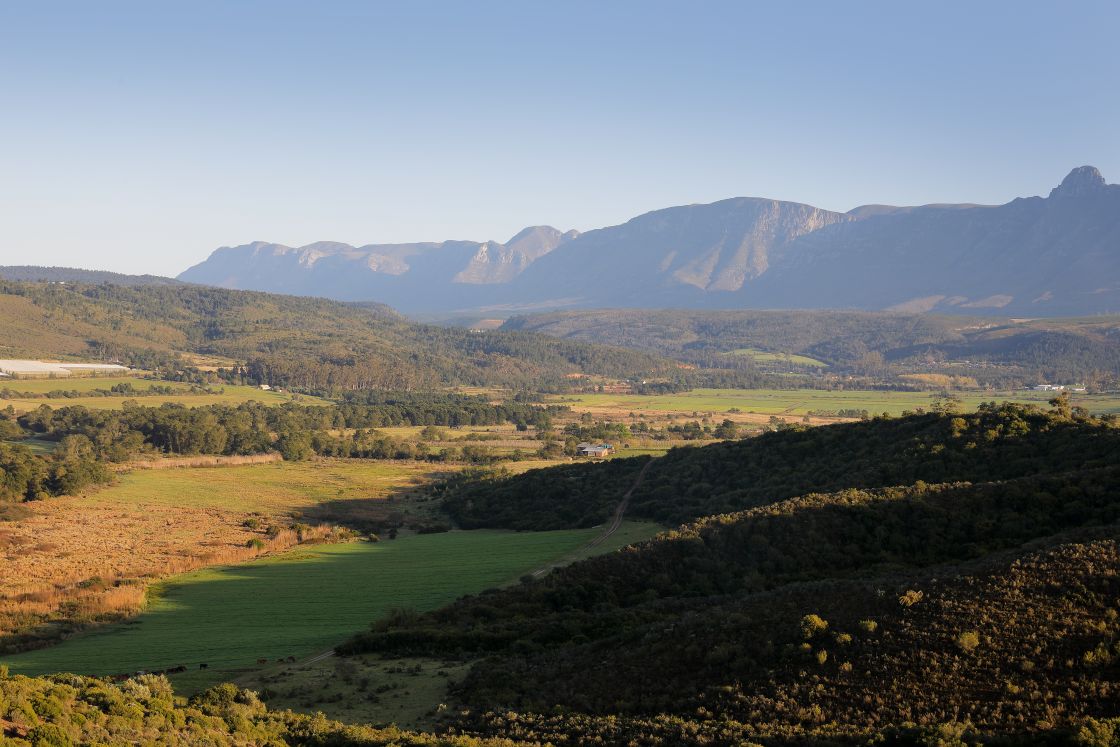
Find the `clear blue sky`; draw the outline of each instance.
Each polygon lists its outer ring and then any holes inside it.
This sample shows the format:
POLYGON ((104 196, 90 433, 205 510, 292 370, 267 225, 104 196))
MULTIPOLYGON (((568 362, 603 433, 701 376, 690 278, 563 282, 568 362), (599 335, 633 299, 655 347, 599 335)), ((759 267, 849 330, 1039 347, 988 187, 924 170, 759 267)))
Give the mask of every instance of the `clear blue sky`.
POLYGON ((745 195, 777 197, 844 211, 862 203, 1003 202, 1020 195, 1045 194, 1075 165, 1096 164, 1110 182, 1120 181, 1120 2, 613 2, 233 2, 72 2, 0 0, 0 264, 55 264, 174 275, 218 247, 261 239, 297 245, 325 239, 357 243, 458 238, 504 240, 525 224, 549 223, 562 229, 606 226, 658 207, 745 195))

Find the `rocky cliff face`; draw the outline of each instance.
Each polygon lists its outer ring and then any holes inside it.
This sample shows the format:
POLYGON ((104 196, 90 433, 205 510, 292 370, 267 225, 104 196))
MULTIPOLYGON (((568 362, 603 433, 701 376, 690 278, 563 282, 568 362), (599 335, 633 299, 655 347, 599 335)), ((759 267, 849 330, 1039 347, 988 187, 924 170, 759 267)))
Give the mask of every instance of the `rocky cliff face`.
POLYGON ((456 241, 397 244, 373 244, 357 247, 337 242, 319 242, 300 247, 261 242, 217 249, 207 260, 180 274, 179 280, 223 287, 320 296, 350 301, 383 300, 413 308, 418 294, 440 296, 440 288, 449 285, 481 285, 510 282, 534 261, 579 235, 575 230, 564 233, 547 225, 525 228, 507 243, 456 241))
POLYGON ((537 259, 554 250, 562 244, 579 236, 579 231, 562 232, 548 225, 525 228, 504 245, 486 241, 470 259, 466 267, 454 276, 454 282, 475 284, 509 283, 537 259))
POLYGON ((1019 198, 999 207, 965 204, 910 207, 867 205, 842 214, 802 204, 755 198, 735 198, 710 204, 674 207, 647 213, 623 224, 579 234, 542 226, 526 228, 507 242, 450 242, 361 246, 322 242, 298 248, 260 242, 217 250, 210 258, 179 276, 181 280, 239 288, 384 302, 412 312, 469 309, 529 309, 573 307, 838 308, 929 310, 1042 315, 1120 312, 1120 186, 1107 184, 1095 167, 1076 168, 1046 197, 1019 198))

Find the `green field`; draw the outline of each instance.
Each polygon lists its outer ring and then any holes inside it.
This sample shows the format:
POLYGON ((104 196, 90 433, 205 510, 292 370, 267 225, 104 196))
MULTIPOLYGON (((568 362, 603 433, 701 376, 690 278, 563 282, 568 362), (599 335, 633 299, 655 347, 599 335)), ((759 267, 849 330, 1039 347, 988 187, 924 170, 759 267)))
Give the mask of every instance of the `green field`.
POLYGON ((35 454, 44 455, 55 453, 59 445, 57 442, 44 440, 35 438, 26 438, 8 441, 7 443, 16 444, 25 447, 35 454))
MULTIPOLYGON (((649 396, 608 394, 584 394, 560 397, 556 399, 574 407, 613 408, 622 413, 648 411, 685 413, 724 413, 733 408, 746 412, 775 415, 800 416, 812 411, 849 409, 866 410, 873 414, 887 413, 894 415, 920 407, 928 408, 941 396, 933 392, 908 392, 861 390, 847 391, 754 389, 750 390, 720 389, 697 389, 685 393, 649 396)), ((1003 392, 960 392, 955 394, 972 410, 983 401, 1011 401, 1043 405, 1055 395, 1049 392, 1019 391, 1003 392)), ((1073 404, 1083 406, 1097 414, 1120 413, 1120 394, 1090 395, 1073 395, 1073 404)))
POLYGON ((435 470, 431 465, 415 462, 327 459, 317 459, 303 462, 280 462, 250 465, 143 470, 135 470, 121 476, 116 484, 93 493, 83 500, 89 505, 108 504, 154 504, 205 509, 211 508, 245 512, 255 511, 277 513, 303 509, 331 501, 350 501, 384 497, 432 474, 435 470))
MULTIPOLYGON (((148 608, 135 619, 78 636, 53 647, 3 658, 15 673, 37 674, 59 671, 104 675, 186 665, 190 671, 173 679, 186 691, 227 679, 258 667, 257 660, 309 656, 326 650, 394 608, 433 609, 466 594, 515 581, 521 574, 578 551, 598 529, 546 532, 517 532, 482 530, 406 536, 396 540, 301 547, 287 553, 241 565, 196 571, 156 585, 148 608)), ((653 532, 649 524, 642 531, 621 530, 603 550, 653 532)))
POLYGON ((779 353, 760 350, 755 348, 743 348, 729 351, 724 355, 746 356, 757 362, 764 363, 772 363, 821 368, 827 367, 828 364, 816 359, 803 355, 779 353))
POLYGON ((158 406, 168 402, 193 407, 215 404, 236 405, 251 401, 274 405, 295 401, 305 404, 327 404, 325 400, 314 397, 261 390, 255 387, 232 385, 213 385, 214 394, 190 394, 188 384, 144 379, 133 376, 87 377, 52 379, 18 379, 5 382, 4 386, 15 392, 42 394, 57 391, 89 392, 98 389, 109 389, 116 384, 127 383, 139 390, 144 390, 153 385, 170 386, 184 393, 146 396, 99 396, 64 398, 17 398, 0 400, 2 406, 12 405, 18 412, 25 412, 45 404, 51 407, 82 405, 91 409, 119 409, 124 401, 131 400, 145 406, 158 406))

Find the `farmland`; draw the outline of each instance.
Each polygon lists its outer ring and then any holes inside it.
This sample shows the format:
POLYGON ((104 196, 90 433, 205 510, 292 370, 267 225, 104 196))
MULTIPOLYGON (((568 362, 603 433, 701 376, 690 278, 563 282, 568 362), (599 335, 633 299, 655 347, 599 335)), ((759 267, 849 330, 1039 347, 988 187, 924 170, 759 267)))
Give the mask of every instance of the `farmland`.
MULTIPOLYGON (((940 397, 939 393, 866 390, 844 390, 696 389, 685 393, 645 396, 626 394, 596 393, 554 397, 553 401, 569 405, 576 412, 589 412, 597 417, 617 419, 632 413, 686 416, 709 414, 750 422, 761 416, 801 417, 811 412, 837 412, 841 410, 867 410, 872 414, 888 413, 896 416, 919 407, 928 409, 940 397), (728 414, 728 410, 739 410, 742 414, 728 414)), ((962 392, 955 393, 967 409, 974 409, 982 401, 1011 401, 1043 405, 1053 397, 1053 392, 1020 391, 962 392)), ((1084 406, 1095 414, 1120 413, 1120 394, 1094 395, 1078 394, 1073 397, 1074 404, 1084 406)))
MULTIPOLYGON (((151 602, 138 618, 76 637, 54 647, 3 658, 16 672, 33 674, 57 671, 102 674, 189 665, 191 671, 177 681, 188 690, 244 673, 260 659, 299 658, 324 651, 393 608, 433 609, 462 595, 513 581, 525 572, 578 550, 598 533, 598 529, 524 533, 489 530, 406 536, 390 541, 307 546, 242 565, 206 569, 179 576, 152 587, 151 602), (206 671, 199 673, 198 663, 208 663, 206 671)), ((618 532, 616 543, 652 535, 652 524, 618 532)))
POLYGON ((92 494, 82 500, 84 506, 153 508, 162 507, 227 511, 236 514, 255 512, 277 515, 301 512, 328 502, 366 501, 383 499, 394 491, 424 481, 432 472, 431 465, 410 461, 322 460, 301 462, 283 462, 255 465, 158 470, 139 470, 123 475, 116 485, 92 494))
POLYGON ((740 356, 745 356, 758 363, 769 364, 783 364, 806 367, 819 368, 825 368, 828 364, 806 355, 778 353, 752 348, 741 348, 729 351, 725 355, 740 356))
POLYGON ((295 520, 328 522, 393 517, 401 521, 426 510, 426 505, 404 506, 389 497, 429 478, 432 467, 414 462, 323 460, 308 462, 159 470, 139 470, 119 476, 116 484, 92 493, 31 502, 15 521, 5 521, 0 532, 0 560, 4 565, 4 588, 0 600, 0 639, 22 632, 49 638, 63 634, 69 627, 103 619, 104 614, 127 614, 133 610, 148 579, 168 573, 253 556, 246 544, 255 538, 272 544, 266 534, 270 527, 286 527, 295 520))
POLYGON ((78 405, 93 409, 120 409, 125 401, 134 401, 146 406, 157 406, 168 403, 194 407, 218 404, 236 405, 251 401, 272 405, 277 405, 295 401, 304 404, 327 404, 324 400, 314 397, 283 392, 265 391, 255 387, 235 385, 215 385, 210 392, 186 384, 145 379, 132 376, 113 376, 109 377, 80 377, 61 379, 27 379, 5 380, 3 385, 13 393, 0 400, 0 406, 11 406, 18 412, 25 412, 46 405, 53 408, 78 405), (94 390, 108 390, 119 384, 127 384, 142 392, 153 386, 173 388, 172 394, 127 394, 106 396, 93 394, 94 390), (77 393, 77 396, 19 397, 24 393, 46 395, 53 392, 77 393))

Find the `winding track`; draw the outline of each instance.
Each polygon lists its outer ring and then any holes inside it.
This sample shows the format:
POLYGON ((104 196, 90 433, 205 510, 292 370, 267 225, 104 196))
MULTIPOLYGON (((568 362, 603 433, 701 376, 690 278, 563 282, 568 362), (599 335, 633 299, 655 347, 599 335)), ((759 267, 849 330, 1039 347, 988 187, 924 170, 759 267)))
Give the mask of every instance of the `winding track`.
POLYGON ((649 468, 653 462, 652 458, 646 462, 632 485, 622 497, 613 514, 610 522, 604 532, 591 540, 578 550, 573 553, 532 572, 533 578, 539 578, 543 576, 554 568, 566 564, 572 556, 588 548, 595 547, 601 544, 617 531, 621 524, 628 506, 630 498, 634 492, 641 484, 649 468))

